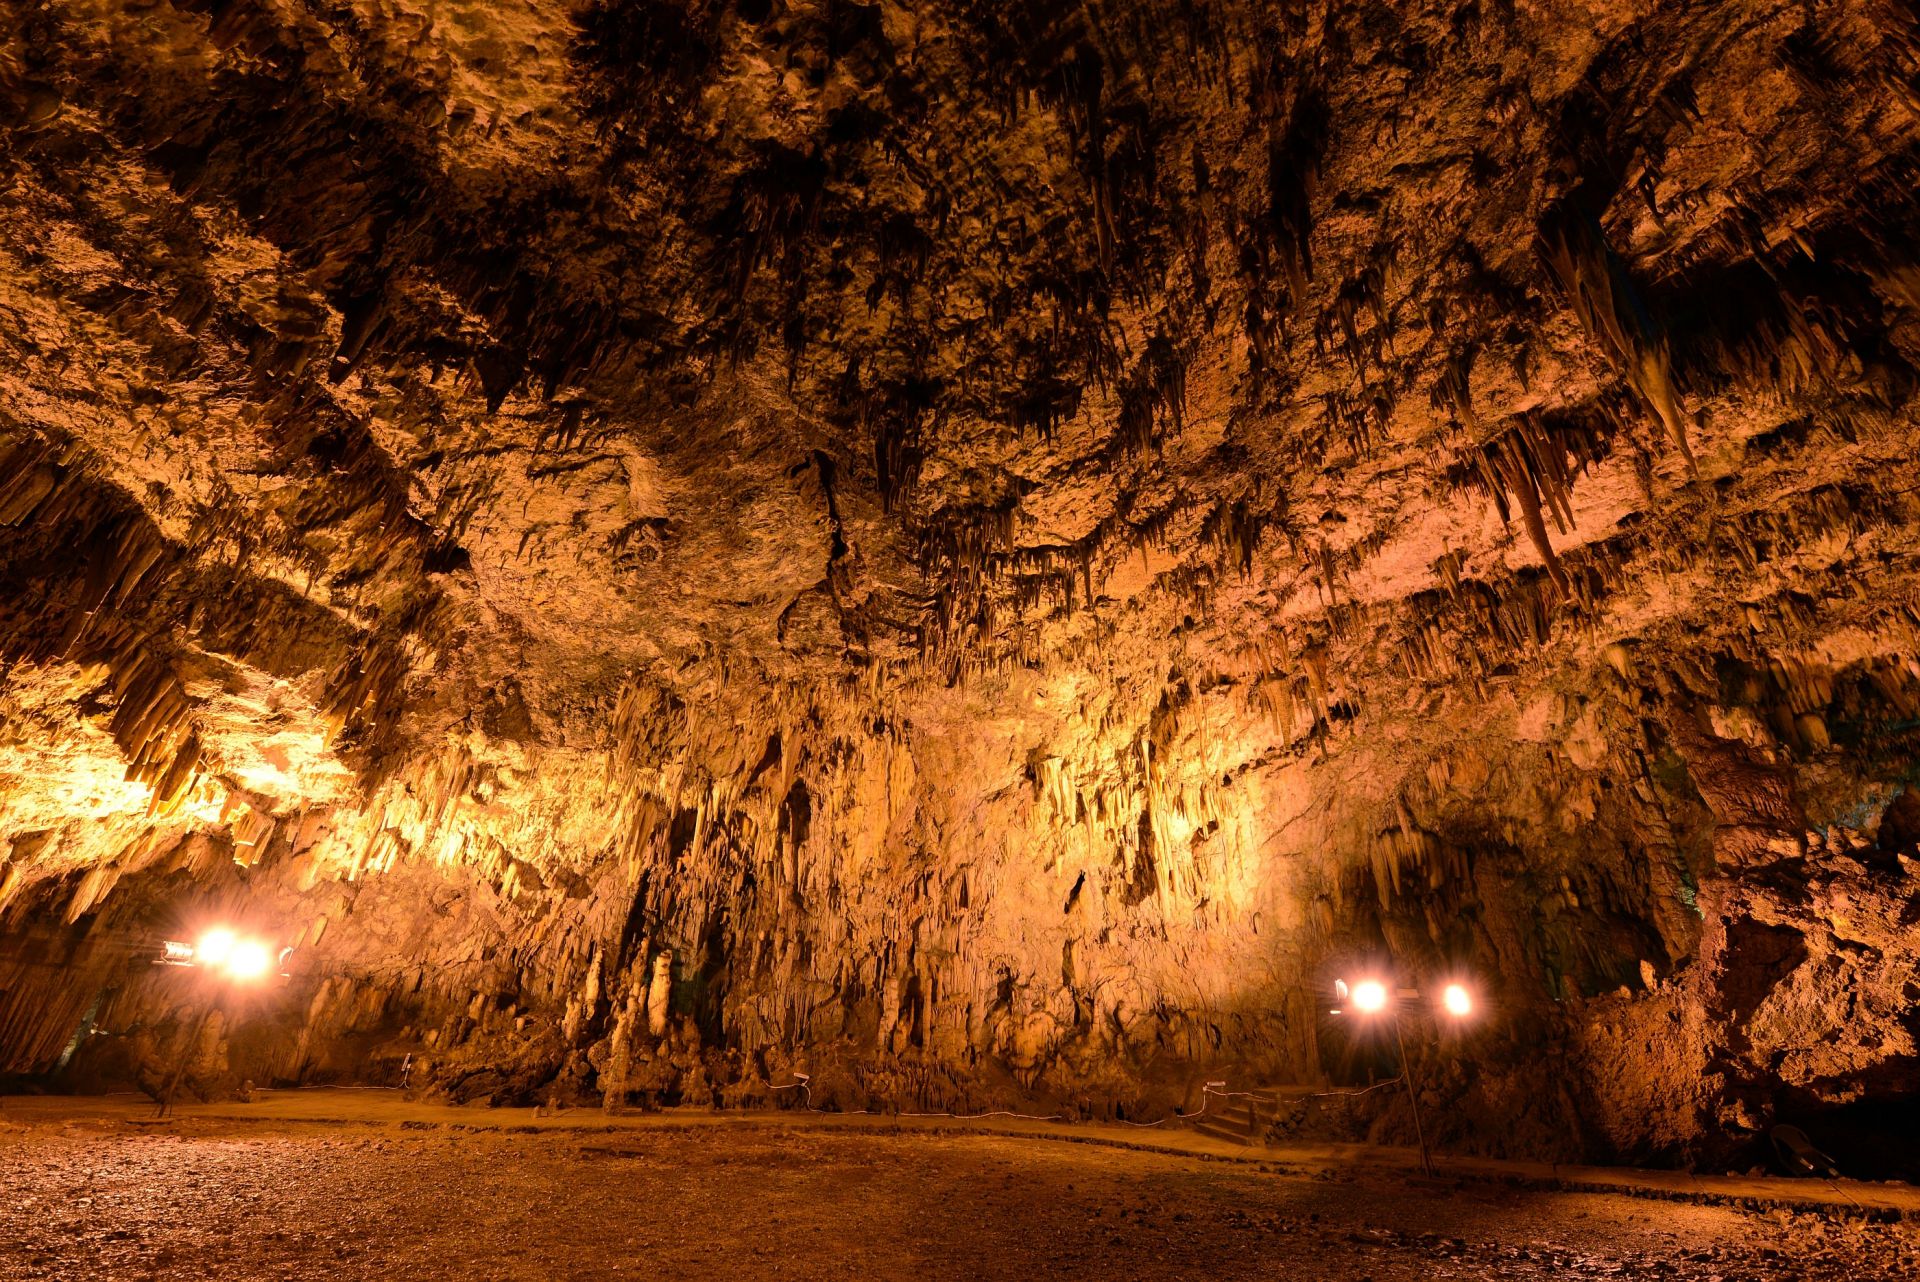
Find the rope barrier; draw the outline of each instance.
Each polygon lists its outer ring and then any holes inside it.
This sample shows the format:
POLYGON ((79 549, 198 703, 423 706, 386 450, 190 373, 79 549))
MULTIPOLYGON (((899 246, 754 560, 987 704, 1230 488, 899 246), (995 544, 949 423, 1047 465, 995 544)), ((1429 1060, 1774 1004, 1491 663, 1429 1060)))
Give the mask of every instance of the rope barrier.
MULTIPOLYGON (((1259 1098, 1258 1092, 1230 1092, 1219 1088, 1225 1083, 1208 1083, 1203 1088, 1202 1108, 1191 1114, 1176 1113, 1151 1122, 1142 1123, 1120 1118, 1113 1119, 1123 1125, 1144 1129, 1161 1126, 1172 1120, 1189 1121, 1206 1116, 1211 1097, 1216 1095, 1226 1098, 1259 1098)), ((1066 1120, 1063 1114, 1039 1115, 1027 1114, 1009 1110, 991 1110, 986 1112, 970 1114, 902 1111, 891 1115, 912 1118, 938 1118, 958 1120, 979 1120, 996 1117, 1008 1117, 1021 1120, 1050 1121, 1066 1120)), ((838 1111, 821 1109, 811 1105, 810 1075, 795 1073, 796 1082, 770 1087, 772 1091, 801 1090, 804 1110, 819 1113, 838 1111)), ((871 1109, 843 1110, 846 1115, 877 1115, 871 1109)))

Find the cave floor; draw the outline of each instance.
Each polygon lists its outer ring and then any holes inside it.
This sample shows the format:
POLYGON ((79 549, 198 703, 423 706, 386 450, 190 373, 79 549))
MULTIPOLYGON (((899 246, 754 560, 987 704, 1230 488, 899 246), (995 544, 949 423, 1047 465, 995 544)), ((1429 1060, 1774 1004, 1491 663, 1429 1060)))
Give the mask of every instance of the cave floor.
POLYGON ((1757 1202, 1704 1204, 1616 1192, 1561 1191, 1475 1179, 1424 1180, 1376 1163, 1292 1163, 1292 1155, 1230 1162, 1199 1152, 1046 1142, 1004 1131, 851 1126, 789 1113, 716 1125, 574 1114, 572 1125, 503 1125, 498 1115, 337 1098, 323 1109, 301 1100, 300 1117, 192 1108, 161 1124, 135 1102, 7 1100, 0 1107, 0 1278, 444 1279, 677 1278, 1271 1278, 1336 1280, 1657 1278, 1725 1282, 1920 1278, 1920 1218, 1874 1223, 1856 1213, 1757 1202))

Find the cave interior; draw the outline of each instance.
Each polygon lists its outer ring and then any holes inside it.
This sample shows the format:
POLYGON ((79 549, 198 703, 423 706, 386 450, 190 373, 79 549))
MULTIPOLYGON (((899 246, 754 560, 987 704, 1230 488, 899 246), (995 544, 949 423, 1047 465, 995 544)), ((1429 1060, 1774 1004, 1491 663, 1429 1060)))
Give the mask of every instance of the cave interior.
POLYGON ((1176 1123, 1237 1090, 1259 1142, 1427 1143, 1452 1154, 1730 1172, 1779 1167, 1778 1127, 1797 1127, 1848 1176, 1920 1176, 1920 9, 1889 0, 0 0, 0 1088, 215 1101, 304 1086, 397 1086, 435 1106, 1043 1115, 1091 1125, 1176 1123), (1398 1037, 1336 994, 1378 975, 1398 1037))

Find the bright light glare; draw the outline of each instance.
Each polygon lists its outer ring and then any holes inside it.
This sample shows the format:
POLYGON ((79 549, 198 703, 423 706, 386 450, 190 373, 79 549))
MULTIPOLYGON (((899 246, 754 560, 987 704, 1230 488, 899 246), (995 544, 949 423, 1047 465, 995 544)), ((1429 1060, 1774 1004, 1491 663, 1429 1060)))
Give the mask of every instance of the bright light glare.
POLYGON ((274 971, 276 962, 275 950, 266 940, 241 936, 228 927, 216 927, 204 932, 192 947, 167 942, 165 959, 219 972, 232 981, 255 982, 265 978, 274 971))
POLYGON ((268 974, 273 962, 272 952, 266 944, 257 940, 243 940, 235 945, 225 963, 225 969, 232 978, 248 981, 257 980, 268 974))
POLYGON ((1381 982, 1374 980, 1363 980, 1352 987, 1352 1005, 1364 1014, 1376 1013, 1383 1009, 1387 1002, 1387 991, 1381 982))
POLYGON ((219 966, 225 964, 233 952, 238 941, 233 931, 223 928, 206 931, 198 941, 194 950, 195 961, 200 965, 219 966))
POLYGON ((1442 1004, 1447 1014, 1456 1018, 1461 1018, 1471 1014, 1473 1007, 1472 999, 1467 989, 1458 983, 1446 985, 1442 995, 1442 1004))

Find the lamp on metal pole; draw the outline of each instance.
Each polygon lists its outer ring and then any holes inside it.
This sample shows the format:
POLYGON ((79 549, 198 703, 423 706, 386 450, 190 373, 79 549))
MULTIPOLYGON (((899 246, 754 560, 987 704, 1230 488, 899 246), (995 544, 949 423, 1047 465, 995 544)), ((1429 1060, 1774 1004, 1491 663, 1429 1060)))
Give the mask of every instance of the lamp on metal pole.
MULTIPOLYGON (((1362 979, 1349 987, 1344 980, 1335 980, 1336 993, 1362 1018, 1370 1018, 1384 1014, 1391 1024, 1400 1061, 1402 1081, 1406 1088, 1420 1150, 1423 1173, 1430 1178, 1434 1173, 1431 1154, 1425 1135, 1417 1085, 1411 1059, 1406 1049, 1399 1010, 1384 980, 1362 979)), ((1454 982, 1446 985, 1442 992, 1439 1004, 1441 1011, 1452 1020, 1463 1020, 1473 1013, 1472 995, 1462 983, 1454 982)))
POLYGON ((225 1011, 225 999, 236 986, 260 984, 273 976, 292 948, 282 949, 277 958, 271 946, 261 939, 242 937, 226 927, 217 927, 204 932, 194 944, 164 940, 162 955, 154 961, 156 965, 183 967, 211 973, 210 978, 220 984, 181 1047, 172 1070, 158 1098, 157 1117, 166 1117, 192 1057, 215 1013, 225 1011))

